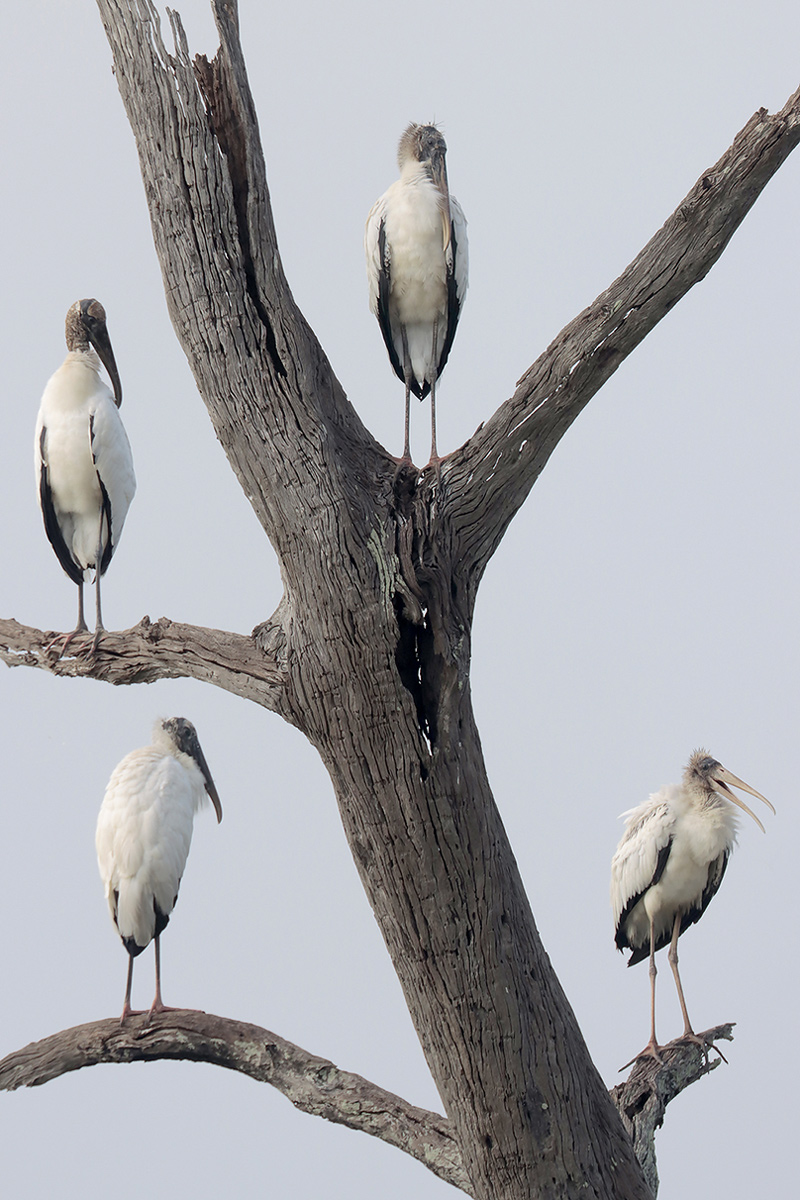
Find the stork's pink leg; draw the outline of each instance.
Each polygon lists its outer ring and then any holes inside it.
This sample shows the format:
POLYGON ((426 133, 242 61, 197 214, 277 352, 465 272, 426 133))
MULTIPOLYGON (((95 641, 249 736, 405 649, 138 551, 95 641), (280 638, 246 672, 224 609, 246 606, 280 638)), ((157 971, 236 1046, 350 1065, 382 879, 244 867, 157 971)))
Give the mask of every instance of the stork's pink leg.
POLYGON ((75 637, 84 633, 89 633, 85 620, 84 609, 83 585, 81 582, 78 586, 78 619, 75 629, 66 634, 60 634, 46 645, 45 649, 48 653, 57 647, 59 658, 64 655, 75 637))
POLYGON ((160 936, 156 935, 155 940, 155 972, 156 986, 155 997, 148 1014, 150 1017, 154 1013, 169 1011, 177 1011, 177 1009, 163 1004, 161 993, 161 970, 160 947, 160 936))
POLYGON ((142 1010, 132 1010, 130 1002, 131 998, 133 967, 134 957, 129 955, 127 978, 125 998, 122 1013, 120 1020, 120 1025, 124 1024, 128 1016, 133 1015, 140 1015, 142 1010))
POLYGON ((401 464, 411 464, 410 445, 410 388, 412 376, 412 369, 405 326, 401 326, 401 330, 403 354, 403 364, 405 388, 405 414, 404 437, 404 449, 401 464))
POLYGON ((680 934, 681 914, 677 913, 675 919, 668 957, 675 981, 680 1005, 684 1021, 684 1032, 679 1040, 693 1042, 702 1047, 705 1052, 708 1048, 705 1042, 694 1033, 688 1014, 678 968, 678 958, 677 945, 680 934))
POLYGON ((163 1004, 161 993, 161 969, 160 946, 160 937, 156 935, 155 940, 155 964, 156 986, 155 997, 148 1013, 148 1022, 154 1013, 183 1011, 190 1012, 196 1012, 204 1010, 179 1008, 175 1006, 167 1006, 163 1004))
POLYGON ((432 340, 432 352, 431 397, 431 450, 430 463, 436 468, 438 480, 439 465, 440 461, 437 449, 436 420, 436 391, 438 354, 437 356, 438 326, 438 319, 434 321, 432 340))
POLYGON ((646 1057, 652 1057, 659 1063, 663 1062, 660 1052, 661 1047, 657 1043, 655 1021, 655 991, 657 971, 655 960, 655 943, 654 920, 651 916, 650 923, 650 948, 649 971, 651 990, 651 1027, 650 1040, 643 1050, 619 1070, 624 1070, 639 1059, 646 1057))

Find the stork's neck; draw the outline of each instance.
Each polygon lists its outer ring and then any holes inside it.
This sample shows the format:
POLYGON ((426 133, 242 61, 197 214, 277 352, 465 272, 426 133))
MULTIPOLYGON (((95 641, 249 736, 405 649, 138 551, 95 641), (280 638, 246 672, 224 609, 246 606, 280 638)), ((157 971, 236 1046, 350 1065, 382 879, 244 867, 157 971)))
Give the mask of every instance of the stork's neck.
POLYGON ((99 358, 93 347, 87 342, 86 347, 77 347, 71 348, 64 361, 64 366, 73 365, 78 365, 90 369, 99 375, 101 368, 101 363, 99 358))
POLYGON ((710 791, 703 790, 698 793, 698 803, 703 809, 712 810, 733 811, 733 807, 727 799, 714 790, 710 791))
POLYGON ((704 815, 706 821, 710 822, 728 838, 735 842, 739 825, 736 807, 726 798, 715 791, 709 792, 703 789, 696 794, 696 804, 700 813, 704 815))
POLYGON ((403 161, 401 165, 400 180, 403 184, 411 185, 428 184, 431 188, 435 187, 429 170, 426 165, 413 158, 409 157, 403 161))

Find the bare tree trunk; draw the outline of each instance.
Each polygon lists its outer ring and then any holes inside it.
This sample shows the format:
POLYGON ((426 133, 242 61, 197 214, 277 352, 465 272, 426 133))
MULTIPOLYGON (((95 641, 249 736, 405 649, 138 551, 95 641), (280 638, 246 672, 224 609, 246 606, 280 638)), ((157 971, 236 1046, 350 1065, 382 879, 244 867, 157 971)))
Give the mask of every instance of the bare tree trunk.
MULTIPOLYGON (((477 589, 487 563, 560 437, 600 386, 669 308, 711 267, 759 192, 800 138, 797 94, 777 118, 757 113, 717 167, 708 172, 626 272, 562 333, 519 383, 516 393, 466 445, 442 462, 440 478, 431 470, 402 472, 355 414, 291 295, 278 255, 257 124, 239 43, 235 0, 214 0, 222 47, 213 61, 190 60, 179 18, 172 16, 176 55, 167 54, 150 0, 98 0, 139 155, 172 320, 223 448, 280 560, 285 593, 277 612, 248 639, 211 631, 188 631, 185 658, 168 622, 169 653, 152 626, 138 626, 131 641, 109 634, 93 662, 58 663, 28 640, 26 662, 123 681, 122 659, 131 654, 126 680, 159 674, 193 673, 261 702, 302 730, 320 753, 334 784, 346 835, 454 1132, 473 1195, 481 1200, 596 1197, 641 1200, 651 1195, 627 1134, 593 1064, 540 940, 487 778, 471 704, 469 677, 471 624, 477 589)), ((9 648, 6 661, 24 661, 9 648)))

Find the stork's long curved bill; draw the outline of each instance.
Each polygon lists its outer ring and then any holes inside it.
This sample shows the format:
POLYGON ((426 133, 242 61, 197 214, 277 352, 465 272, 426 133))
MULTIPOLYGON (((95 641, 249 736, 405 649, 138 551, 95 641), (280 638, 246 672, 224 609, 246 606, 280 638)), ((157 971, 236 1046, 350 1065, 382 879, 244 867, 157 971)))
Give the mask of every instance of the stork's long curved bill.
POLYGON ((204 755, 198 741, 196 741, 192 750, 192 754, 200 769, 204 779, 205 789, 211 800, 217 817, 218 823, 222 821, 222 808, 219 796, 204 755))
POLYGON ((752 810, 736 795, 729 788, 736 787, 759 799, 767 805, 774 814, 776 810, 768 799, 723 767, 719 767, 714 773, 714 782, 717 790, 751 817, 756 822, 763 832, 765 832, 763 824, 752 810))
POLYGON ((206 790, 212 802, 217 818, 219 824, 222 819, 222 809, 221 802, 214 783, 206 766, 204 772, 206 790))
POLYGON ((443 250, 446 251, 450 245, 452 232, 449 190, 445 159, 443 155, 436 157, 432 164, 432 179, 441 196, 441 203, 443 234, 443 250))
POLYGON ((117 407, 121 407, 122 397, 122 387, 110 339, 105 324, 87 327, 88 336, 107 372, 111 381, 117 407))

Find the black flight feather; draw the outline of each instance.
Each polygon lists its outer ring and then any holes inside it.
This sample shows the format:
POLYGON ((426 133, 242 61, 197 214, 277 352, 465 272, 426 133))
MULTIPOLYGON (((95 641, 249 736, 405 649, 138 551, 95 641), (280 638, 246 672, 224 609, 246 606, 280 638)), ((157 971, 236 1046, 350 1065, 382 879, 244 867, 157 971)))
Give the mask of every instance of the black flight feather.
POLYGON ((84 582, 84 571, 74 560, 65 542, 57 517, 50 487, 45 451, 47 429, 43 426, 40 436, 41 471, 40 476, 40 500, 46 534, 65 572, 75 584, 80 585, 84 582))

